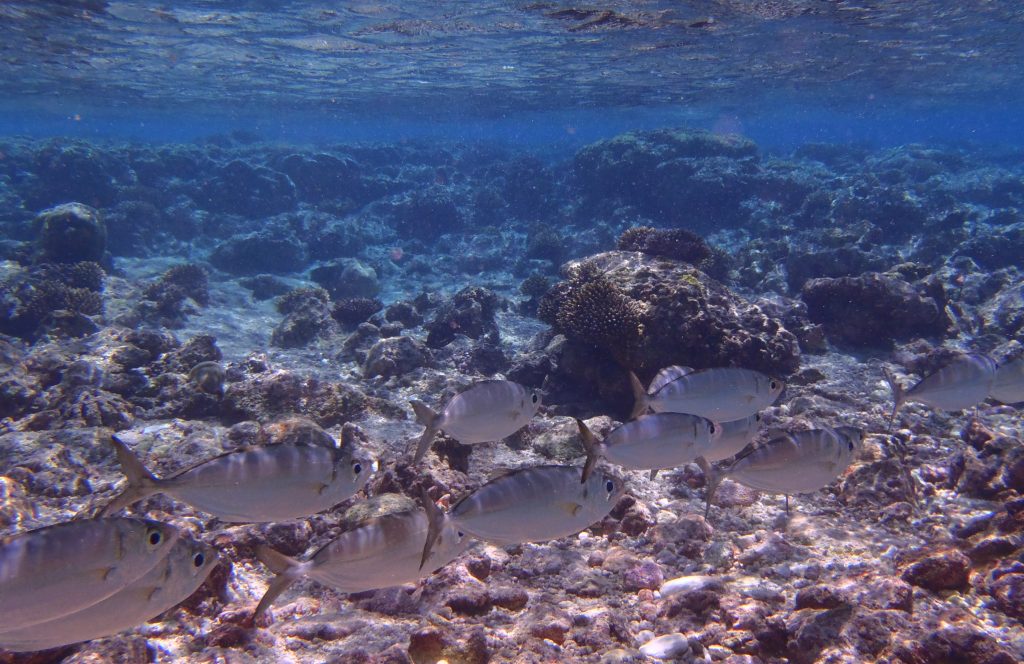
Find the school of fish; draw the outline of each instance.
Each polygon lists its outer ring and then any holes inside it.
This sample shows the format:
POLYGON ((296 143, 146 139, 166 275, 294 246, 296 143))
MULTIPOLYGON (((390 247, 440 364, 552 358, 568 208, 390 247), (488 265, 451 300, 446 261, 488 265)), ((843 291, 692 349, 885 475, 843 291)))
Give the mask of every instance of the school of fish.
MULTIPOLYGON (((847 470, 865 441, 865 431, 851 426, 830 426, 780 433, 759 441, 762 410, 774 404, 786 387, 782 381, 745 368, 693 369, 675 366, 661 370, 646 388, 634 374, 629 375, 635 399, 632 417, 600 438, 581 420, 575 421, 587 456, 583 466, 549 465, 520 468, 494 478, 459 499, 445 512, 423 490, 419 506, 374 516, 356 524, 301 561, 264 545, 257 548, 256 557, 274 574, 252 617, 260 617, 296 580, 309 579, 349 594, 415 582, 457 559, 477 540, 503 546, 546 541, 576 534, 606 517, 627 488, 619 475, 599 467, 601 460, 627 470, 656 472, 693 463, 702 468, 707 482, 705 518, 721 480, 728 478, 759 491, 786 495, 809 492, 824 488, 847 470)), ((126 488, 93 518, 82 518, 11 536, 0 541, 0 650, 31 652, 103 637, 127 630, 166 611, 192 595, 219 562, 215 550, 175 526, 116 513, 160 492, 230 524, 294 520, 323 512, 361 492, 378 464, 348 436, 333 446, 318 442, 282 443, 231 451, 163 478, 156 477, 122 439, 112 435, 111 444, 126 477, 126 488)), ((418 422, 425 427, 412 455, 415 464, 422 460, 440 431, 465 445, 500 441, 527 425, 541 406, 541 392, 504 379, 475 382, 436 411, 420 401, 411 401, 418 422)), ((1024 357, 1000 365, 983 354, 961 355, 907 389, 885 370, 893 395, 890 430, 902 405, 914 401, 943 411, 968 409, 989 398, 1008 404, 1024 401, 1024 357)), ((197 367, 199 377, 217 375, 218 366, 197 367)))

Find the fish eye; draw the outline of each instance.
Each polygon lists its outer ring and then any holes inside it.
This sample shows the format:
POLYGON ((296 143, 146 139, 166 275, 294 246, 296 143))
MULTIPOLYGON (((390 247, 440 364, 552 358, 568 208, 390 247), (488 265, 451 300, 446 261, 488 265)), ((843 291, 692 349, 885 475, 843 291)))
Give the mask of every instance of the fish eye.
POLYGON ((205 557, 203 553, 199 552, 194 555, 192 560, 194 567, 198 568, 202 567, 205 562, 205 557))
POLYGON ((362 470, 362 466, 360 462, 355 462, 352 467, 355 474, 361 474, 362 470))
POLYGON ((716 427, 714 423, 711 423, 709 426, 709 432, 712 434, 716 433, 716 427))
POLYGON ((770 390, 774 390, 778 389, 778 382, 774 380, 773 379, 770 383, 770 390))
POLYGON ((757 422, 761 422, 762 421, 762 417, 761 413, 756 413, 755 415, 755 419, 757 422))
POLYGON ((461 531, 457 531, 457 535, 460 540, 462 538, 466 535, 461 531))
POLYGON ((162 541, 162 534, 158 531, 154 531, 156 530, 150 532, 148 539, 150 545, 155 546, 159 545, 162 541))
POLYGON ((848 448, 851 453, 854 449, 854 442, 851 440, 849 440, 848 443, 848 448))
POLYGON ((537 404, 539 400, 539 395, 535 392, 533 392, 532 397, 532 403, 537 404))
POLYGON ((609 479, 610 480, 606 480, 605 485, 606 492, 610 494, 614 492, 614 487, 615 489, 614 483, 613 481, 609 479))

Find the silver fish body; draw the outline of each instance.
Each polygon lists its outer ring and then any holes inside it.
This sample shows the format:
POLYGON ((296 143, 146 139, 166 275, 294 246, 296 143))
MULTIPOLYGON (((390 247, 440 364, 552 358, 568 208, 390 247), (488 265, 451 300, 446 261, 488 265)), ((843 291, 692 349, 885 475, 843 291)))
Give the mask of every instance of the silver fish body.
POLYGON ((837 427, 801 431, 778 437, 759 445, 751 445, 736 456, 722 472, 723 477, 728 477, 751 488, 771 493, 793 494, 815 491, 829 484, 847 469, 863 443, 863 431, 850 427, 837 427))
POLYGON ((967 354, 959 357, 924 378, 908 390, 903 390, 897 381, 886 371, 886 375, 894 392, 894 414, 905 402, 919 402, 940 410, 954 411, 972 407, 982 402, 989 396, 997 371, 997 364, 990 358, 981 354, 967 354))
POLYGON ((373 460, 351 446, 333 449, 318 445, 278 444, 230 452, 200 463, 165 479, 155 478, 120 440, 112 438, 129 484, 125 492, 104 509, 104 514, 109 514, 150 495, 163 493, 228 522, 272 522, 301 518, 328 509, 352 496, 363 487, 375 468, 373 460))
POLYGON ((1006 404, 1012 404, 1024 402, 1024 355, 1002 365, 997 369, 990 393, 991 398, 1006 404))
POLYGON ((26 652, 42 650, 108 636, 131 628, 155 617, 186 599, 201 585, 218 561, 216 554, 211 547, 187 538, 179 538, 174 543, 166 557, 145 574, 114 594, 92 605, 65 616, 12 631, 0 627, 0 650, 26 652))
POLYGON ((72 521, 24 533, 0 541, 0 630, 11 631, 63 617, 110 597, 154 568, 166 555, 178 537, 178 530, 170 525, 131 517, 72 521))
POLYGON ((577 420, 588 456, 583 475, 584 482, 589 476, 597 457, 601 457, 624 468, 632 470, 657 470, 676 467, 691 462, 698 456, 706 456, 721 433, 718 425, 703 417, 681 413, 665 412, 641 416, 615 428, 600 442, 596 441, 586 425, 577 420))
POLYGON ((579 532, 607 516, 624 491, 621 480, 607 473, 595 472, 584 482, 580 483, 580 470, 576 467, 548 465, 517 470, 490 481, 460 500, 450 511, 450 518, 462 532, 498 545, 509 545, 558 539, 579 532))
MULTIPOLYGON (((680 371, 671 381, 657 378, 652 384, 656 389, 650 393, 644 389, 635 376, 631 376, 636 403, 632 416, 637 417, 649 408, 655 412, 671 412, 688 413, 701 416, 716 422, 736 420, 750 416, 774 403, 785 387, 783 382, 753 370, 725 367, 686 372, 680 371)), ((663 370, 658 376, 663 378, 668 370, 663 370)))
POLYGON ((745 418, 718 423, 720 434, 715 438, 710 447, 703 455, 708 462, 714 462, 727 459, 738 453, 756 437, 760 429, 761 419, 761 414, 755 414, 745 418))
POLYGON ((464 552, 472 542, 450 522, 443 525, 431 556, 421 570, 421 557, 429 527, 429 519, 422 509, 408 512, 394 513, 371 519, 345 532, 319 550, 306 561, 296 561, 264 547, 258 550, 258 557, 277 574, 256 611, 257 616, 266 611, 274 600, 292 583, 301 578, 309 578, 342 592, 351 593, 412 583, 445 566, 464 552))
POLYGON ((541 399, 539 391, 529 389, 515 382, 506 380, 484 380, 476 383, 452 398, 439 414, 417 400, 412 402, 417 419, 426 428, 417 445, 414 462, 419 462, 425 454, 438 431, 442 431, 464 444, 473 444, 498 441, 514 433, 528 424, 540 407, 541 399))

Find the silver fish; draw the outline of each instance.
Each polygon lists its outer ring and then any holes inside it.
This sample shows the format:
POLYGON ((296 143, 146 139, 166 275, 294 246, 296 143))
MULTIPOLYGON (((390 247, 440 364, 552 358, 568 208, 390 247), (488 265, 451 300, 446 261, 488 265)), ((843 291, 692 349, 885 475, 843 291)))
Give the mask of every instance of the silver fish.
POLYGON ((650 409, 656 412, 677 412, 698 415, 717 422, 736 420, 750 416, 775 402, 785 386, 783 382, 752 370, 737 368, 717 368, 694 371, 681 367, 669 367, 658 374, 652 384, 652 390, 645 390, 635 374, 630 374, 635 400, 632 418, 637 417, 650 409))
POLYGON ((419 440, 413 462, 418 464, 425 455, 438 431, 443 431, 463 444, 472 444, 498 441, 514 433, 529 423, 541 404, 541 396, 538 390, 529 390, 516 382, 504 380, 484 380, 476 383, 452 398, 439 414, 417 399, 411 401, 417 420, 425 429, 419 440))
POLYGON ((603 457, 609 461, 630 470, 650 470, 652 479, 659 469, 672 468, 692 462, 697 456, 706 456, 721 432, 717 424, 702 417, 690 414, 665 412, 642 416, 616 427, 600 442, 582 421, 576 420, 587 456, 582 475, 582 481, 586 482, 599 458, 603 457))
POLYGON ((720 433, 713 442, 710 448, 703 456, 709 462, 714 462, 724 460, 738 453, 756 437, 760 429, 762 416, 758 413, 748 417, 719 423, 720 433))
MULTIPOLYGON (((371 519, 343 533, 304 561, 296 560, 264 546, 257 547, 257 557, 276 574, 254 613, 254 619, 266 612, 277 597, 298 579, 308 578, 343 592, 351 593, 412 583, 445 566, 464 552, 472 541, 448 522, 437 536, 437 545, 427 564, 421 564, 421 557, 431 520, 423 510, 418 510, 389 514, 371 519)), ((438 509, 429 500, 428 508, 438 509)))
POLYGON ((1024 402, 1024 354, 1016 359, 1001 365, 997 369, 990 393, 991 398, 1006 404, 1012 404, 1024 402))
POLYGON ((128 482, 127 489, 102 510, 104 515, 111 514, 148 496, 163 493, 228 522, 271 522, 301 518, 327 509, 349 498, 362 488, 375 468, 377 463, 348 443, 338 450, 318 445, 278 444, 232 451, 196 465, 165 479, 155 477, 120 439, 113 435, 111 439, 128 482))
POLYGON ((886 369, 882 369, 894 395, 894 404, 890 419, 890 429, 900 407, 906 402, 919 402, 940 410, 957 411, 977 405, 988 397, 994 381, 997 369, 996 363, 986 355, 978 354, 966 354, 958 357, 946 365, 924 378, 906 391, 895 377, 886 369))
POLYGON ((0 540, 0 614, 3 631, 11 631, 65 616, 104 600, 148 572, 164 558, 178 537, 178 530, 166 524, 135 518, 114 518, 71 521, 31 531, 0 540))
POLYGON ((423 561, 428 559, 437 533, 453 522, 458 531, 497 545, 511 545, 557 539, 579 532, 607 516, 624 491, 622 481, 608 473, 600 472, 592 473, 585 483, 580 483, 580 469, 570 466, 547 465, 516 470, 491 480, 463 498, 445 515, 431 513, 431 530, 423 549, 423 561))
POLYGON ((186 599, 201 585, 218 561, 217 556, 211 547, 187 538, 179 538, 172 546, 168 554, 147 573, 112 595, 88 607, 56 619, 11 631, 0 626, 0 648, 16 652, 26 652, 42 650, 108 636, 131 628, 155 617, 186 599))
POLYGON ((751 488, 771 493, 782 493, 787 495, 815 491, 829 484, 847 469, 864 442, 864 432, 856 427, 840 427, 800 431, 774 438, 762 444, 749 445, 718 470, 712 469, 703 458, 698 461, 705 473, 708 483, 705 518, 708 513, 713 495, 721 480, 728 477, 751 488))

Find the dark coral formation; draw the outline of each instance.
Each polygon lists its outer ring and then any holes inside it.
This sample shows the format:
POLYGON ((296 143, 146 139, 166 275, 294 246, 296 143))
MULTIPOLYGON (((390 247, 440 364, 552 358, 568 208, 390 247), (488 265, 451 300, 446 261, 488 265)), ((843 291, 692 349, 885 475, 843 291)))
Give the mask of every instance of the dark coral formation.
POLYGON ((353 328, 366 321, 383 308, 383 304, 379 299, 362 297, 350 297, 334 302, 332 309, 332 317, 345 328, 353 328))
POLYGON ((138 311, 140 317, 144 320, 150 320, 173 329, 183 327, 190 312, 188 304, 189 300, 201 306, 207 306, 210 300, 207 273, 201 266, 187 263, 171 267, 144 289, 138 311))
POLYGON ((690 266, 633 252, 610 252, 591 257, 585 264, 569 264, 569 279, 554 286, 541 303, 539 315, 568 337, 569 344, 559 349, 558 378, 569 389, 582 390, 622 404, 627 400, 626 369, 631 369, 647 379, 661 367, 677 364, 696 367, 743 366, 775 375, 788 375, 799 367, 799 349, 797 340, 780 321, 690 266), (594 354, 594 345, 602 351, 594 354))
POLYGON ((43 264, 12 274, 0 282, 0 333, 31 341, 50 331, 60 336, 79 336, 93 332, 95 328, 81 318, 103 315, 104 307, 102 296, 105 272, 95 263, 86 262, 67 265, 43 264), (68 318, 72 318, 72 325, 67 325, 68 318))
POLYGON ((940 289, 917 288, 899 278, 877 273, 868 273, 857 277, 826 278, 812 279, 804 284, 801 296, 808 308, 808 316, 811 321, 824 325, 828 337, 835 343, 859 347, 884 347, 897 340, 903 341, 918 337, 943 338, 951 324, 944 310, 944 295, 940 289))
POLYGON ((330 296, 324 289, 316 287, 294 289, 277 299, 276 305, 279 312, 285 315, 284 320, 274 328, 271 338, 271 344, 287 348, 304 346, 318 338, 326 338, 338 332, 338 325, 332 316, 330 296))
POLYGON ((618 249, 628 251, 639 251, 653 256, 673 259, 694 265, 698 265, 711 256, 711 250, 702 237, 685 229, 659 229, 643 226, 627 229, 618 239, 618 249))
POLYGON ((459 334, 475 339, 490 334, 498 335, 494 316, 501 301, 494 292, 486 288, 471 286, 461 290, 441 305, 432 320, 425 324, 428 332, 426 343, 430 348, 439 348, 452 342, 459 334))
POLYGON ((79 203, 67 203, 41 212, 35 220, 38 231, 41 261, 59 263, 102 262, 106 249, 107 229, 97 209, 79 203))

